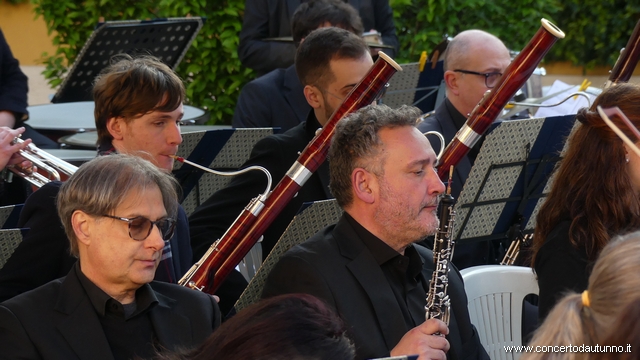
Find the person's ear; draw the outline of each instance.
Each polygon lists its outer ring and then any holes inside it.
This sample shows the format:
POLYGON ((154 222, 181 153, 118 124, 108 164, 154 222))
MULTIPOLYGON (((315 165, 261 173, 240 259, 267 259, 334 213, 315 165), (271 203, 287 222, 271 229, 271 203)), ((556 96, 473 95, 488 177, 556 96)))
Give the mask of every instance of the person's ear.
POLYGON ((362 168, 357 168, 353 170, 351 178, 353 191, 355 197, 366 203, 370 204, 374 203, 377 195, 378 184, 377 177, 372 173, 362 168))
POLYGON ((107 120, 106 125, 107 130, 110 134, 114 140, 122 140, 124 136, 125 127, 126 125, 125 121, 123 117, 112 117, 107 120))
POLYGON ((456 95, 457 97, 460 93, 459 84, 459 80, 460 80, 458 76, 459 74, 453 71, 449 70, 447 70, 444 74, 444 78, 445 84, 450 93, 456 95))
POLYGON ((320 89, 312 85, 306 85, 304 88, 304 95, 308 103, 312 108, 317 109, 321 107, 324 103, 324 99, 320 89))
POLYGON ((95 219, 84 212, 80 210, 73 211, 71 218, 71 224, 74 232, 79 243, 81 243, 88 246, 91 241, 91 234, 93 230, 94 221, 95 219))

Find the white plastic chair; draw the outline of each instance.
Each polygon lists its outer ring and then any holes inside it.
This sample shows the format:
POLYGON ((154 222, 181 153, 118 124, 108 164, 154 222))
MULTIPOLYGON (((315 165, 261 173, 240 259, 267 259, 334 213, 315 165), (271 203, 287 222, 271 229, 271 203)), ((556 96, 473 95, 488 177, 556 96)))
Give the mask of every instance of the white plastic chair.
POLYGON ((524 297, 530 294, 538 294, 538 285, 533 272, 531 268, 518 266, 484 265, 461 270, 468 299, 468 308, 471 321, 477 328, 481 342, 485 348, 491 359, 518 359, 521 354, 514 352, 506 352, 503 346, 522 346, 522 323, 523 301, 524 297))

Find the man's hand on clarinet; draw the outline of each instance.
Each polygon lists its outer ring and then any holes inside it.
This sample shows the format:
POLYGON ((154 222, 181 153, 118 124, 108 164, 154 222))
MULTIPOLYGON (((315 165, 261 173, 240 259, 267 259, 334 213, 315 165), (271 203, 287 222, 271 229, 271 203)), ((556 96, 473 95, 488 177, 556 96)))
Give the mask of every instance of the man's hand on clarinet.
POLYGON ((440 334, 448 335, 449 331, 445 323, 436 319, 431 319, 412 329, 405 334, 397 345, 391 351, 391 356, 406 355, 419 355, 419 360, 439 359, 446 360, 446 353, 449 349, 450 345, 446 338, 440 334))

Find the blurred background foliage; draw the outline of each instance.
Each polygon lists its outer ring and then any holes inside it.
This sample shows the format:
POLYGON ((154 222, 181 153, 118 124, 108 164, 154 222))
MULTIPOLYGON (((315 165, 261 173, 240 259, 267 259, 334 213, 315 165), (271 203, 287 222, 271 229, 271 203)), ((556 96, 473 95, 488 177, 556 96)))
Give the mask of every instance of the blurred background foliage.
MULTIPOLYGON (((613 66, 621 48, 625 45, 640 15, 640 3, 617 0, 390 0, 401 46, 397 59, 400 63, 417 61, 422 50, 431 51, 446 35, 453 36, 466 29, 477 28, 486 30, 501 38, 510 49, 519 50, 530 40, 540 26, 540 19, 544 17, 550 20, 566 33, 566 38, 557 42, 546 57, 546 61, 569 61, 575 65, 591 68, 595 66, 613 66)), ((188 103, 211 111, 211 124, 229 124, 240 89, 256 75, 250 70, 242 67, 236 55, 244 8, 244 0, 139 0, 135 1, 117 0, 30 0, 35 6, 37 15, 43 17, 50 32, 55 32, 54 43, 57 47, 56 54, 44 54, 45 76, 53 86, 58 85, 100 19, 121 20, 192 16, 206 16, 207 21, 177 70, 186 83, 188 103)), ((1 0, 16 3, 29 0, 1 0)))

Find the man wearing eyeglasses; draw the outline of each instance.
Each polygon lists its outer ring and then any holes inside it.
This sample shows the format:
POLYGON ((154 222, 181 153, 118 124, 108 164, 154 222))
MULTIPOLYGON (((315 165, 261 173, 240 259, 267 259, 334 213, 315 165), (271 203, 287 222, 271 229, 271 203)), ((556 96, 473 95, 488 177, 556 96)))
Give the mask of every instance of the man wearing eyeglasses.
MULTIPOLYGON (((446 98, 433 114, 425 119, 417 128, 424 133, 428 131, 436 131, 442 134, 447 144, 452 141, 459 129, 463 127, 469 115, 487 91, 493 88, 498 82, 511 61, 509 52, 500 39, 486 32, 479 30, 467 30, 458 34, 448 45, 444 61, 444 79, 446 86, 446 98)), ((469 244, 457 243, 453 261, 459 269, 477 265, 487 264, 489 259, 488 247, 487 243, 478 243, 469 244)), ((460 193, 482 144, 481 139, 455 167, 452 186, 452 195, 457 199, 460 193)), ((435 136, 429 135, 428 137, 432 146, 437 153, 441 147, 440 141, 435 136)))
POLYGON ((70 242, 71 253, 79 259, 66 277, 54 281, 0 304, 0 359, 118 359, 149 358, 155 355, 157 350, 175 350, 195 347, 205 340, 220 323, 220 313, 216 301, 209 295, 173 284, 153 281, 165 244, 173 235, 178 207, 177 198, 177 184, 173 178, 149 162, 138 157, 119 154, 97 158, 84 165, 61 187, 57 201, 58 212, 70 242))
MULTIPOLYGON (((145 158, 167 173, 172 170, 173 160, 169 155, 174 155, 182 141, 179 125, 183 115, 184 86, 180 78, 166 65, 153 57, 133 57, 123 55, 118 58, 97 77, 94 86, 95 114, 98 139, 99 154, 125 153, 145 158)), ((18 227, 30 229, 0 272, 0 302, 66 275, 76 260, 69 252, 69 243, 55 209, 55 199, 60 187, 60 182, 53 182, 34 192, 27 200, 18 220, 18 227)), ((176 283, 192 264, 187 217, 183 209, 179 208, 176 230, 173 238, 165 244, 160 265, 156 274, 156 280, 176 283)))

